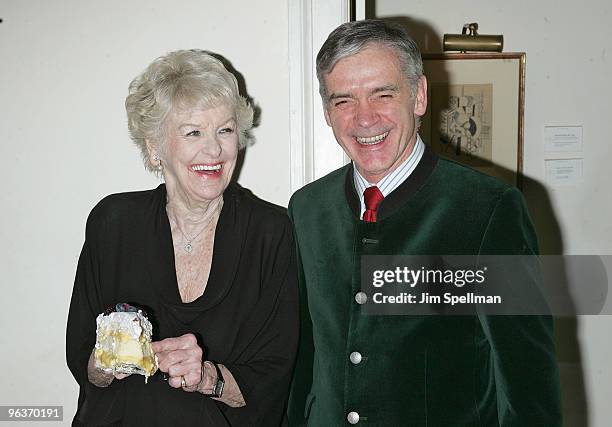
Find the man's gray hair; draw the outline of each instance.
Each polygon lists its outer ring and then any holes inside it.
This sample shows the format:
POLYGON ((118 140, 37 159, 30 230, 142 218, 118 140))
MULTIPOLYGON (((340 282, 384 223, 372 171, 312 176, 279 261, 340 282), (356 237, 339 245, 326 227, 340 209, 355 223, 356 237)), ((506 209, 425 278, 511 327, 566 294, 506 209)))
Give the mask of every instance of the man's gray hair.
POLYGON ((125 102, 130 136, 141 152, 145 166, 149 170, 154 171, 150 160, 146 142, 147 140, 163 153, 165 148, 166 137, 165 126, 168 116, 175 111, 196 108, 206 108, 228 106, 235 112, 238 130, 239 148, 246 147, 249 137, 248 132, 253 126, 253 108, 240 93, 236 77, 226 69, 221 61, 208 52, 200 50, 178 50, 158 58, 130 83, 128 95, 125 102))
POLYGON ((323 77, 332 71, 337 62, 344 58, 358 53, 364 49, 373 45, 382 46, 393 49, 397 54, 400 65, 409 83, 414 98, 419 80, 423 75, 423 67, 420 50, 415 42, 399 24, 377 19, 369 19, 360 21, 348 22, 339 26, 330 34, 318 53, 316 61, 316 70, 319 83, 319 91, 325 103, 328 96, 323 77))

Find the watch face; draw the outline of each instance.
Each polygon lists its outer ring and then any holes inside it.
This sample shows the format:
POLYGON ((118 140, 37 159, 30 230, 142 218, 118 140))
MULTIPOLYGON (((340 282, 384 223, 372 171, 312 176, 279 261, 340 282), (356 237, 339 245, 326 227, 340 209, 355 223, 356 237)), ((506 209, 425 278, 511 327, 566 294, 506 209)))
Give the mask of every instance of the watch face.
POLYGON ((210 395, 212 397, 216 397, 218 398, 222 396, 223 391, 225 383, 224 380, 222 373, 217 363, 216 363, 212 361, 208 361, 215 367, 217 375, 217 380, 210 395))
POLYGON ((221 379, 219 379, 216 384, 215 387, 214 394, 215 392, 216 397, 221 397, 223 392, 224 386, 224 381, 221 379))

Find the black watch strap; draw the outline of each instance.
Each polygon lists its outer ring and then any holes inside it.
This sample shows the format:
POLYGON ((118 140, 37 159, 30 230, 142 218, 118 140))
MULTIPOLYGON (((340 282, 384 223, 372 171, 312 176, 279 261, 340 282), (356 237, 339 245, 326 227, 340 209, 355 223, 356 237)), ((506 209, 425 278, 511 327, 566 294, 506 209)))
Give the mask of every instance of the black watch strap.
POLYGON ((225 383, 222 373, 218 364, 214 361, 208 360, 203 363, 209 362, 215 367, 217 376, 217 381, 213 386, 211 394, 203 394, 204 396, 220 398, 222 395, 225 383))

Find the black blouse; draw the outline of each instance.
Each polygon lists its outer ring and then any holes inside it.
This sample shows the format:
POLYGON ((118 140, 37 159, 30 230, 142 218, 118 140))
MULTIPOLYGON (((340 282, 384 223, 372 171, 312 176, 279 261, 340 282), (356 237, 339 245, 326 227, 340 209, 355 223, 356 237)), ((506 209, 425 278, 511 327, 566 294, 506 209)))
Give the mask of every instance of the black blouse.
POLYGON ((156 190, 111 195, 102 200, 92 211, 87 221, 86 238, 79 260, 67 324, 66 348, 68 365, 80 387, 78 408, 73 425, 141 425, 274 426, 282 423, 297 343, 298 328, 297 275, 292 229, 286 214, 278 208, 259 199, 236 184, 230 184, 223 195, 224 203, 217 226, 210 275, 203 295, 191 303, 183 303, 178 290, 171 233, 166 211, 166 189, 162 183, 156 190), (233 408, 202 395, 172 388, 156 373, 145 386, 143 376, 133 375, 123 380, 114 380, 108 388, 97 388, 87 380, 87 362, 95 343, 96 315, 119 302, 127 302, 145 309, 153 325, 154 341, 193 332, 204 350, 204 358, 224 364, 236 379, 246 403, 243 408, 233 408))

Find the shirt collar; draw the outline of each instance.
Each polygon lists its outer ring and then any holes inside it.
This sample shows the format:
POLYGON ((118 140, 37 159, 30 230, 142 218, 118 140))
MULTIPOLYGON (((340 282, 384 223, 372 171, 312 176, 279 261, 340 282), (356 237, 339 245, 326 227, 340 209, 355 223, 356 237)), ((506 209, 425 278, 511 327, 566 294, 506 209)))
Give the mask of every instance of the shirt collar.
POLYGON ((393 171, 384 177, 376 184, 369 183, 359 172, 353 163, 353 168, 354 172, 353 177, 354 185, 358 196, 360 200, 361 210, 360 217, 364 215, 365 205, 363 194, 365 189, 374 185, 377 185, 382 194, 386 197, 404 182, 410 176, 417 166, 422 157, 425 150, 425 144, 417 133, 417 139, 414 147, 408 158, 393 171))

